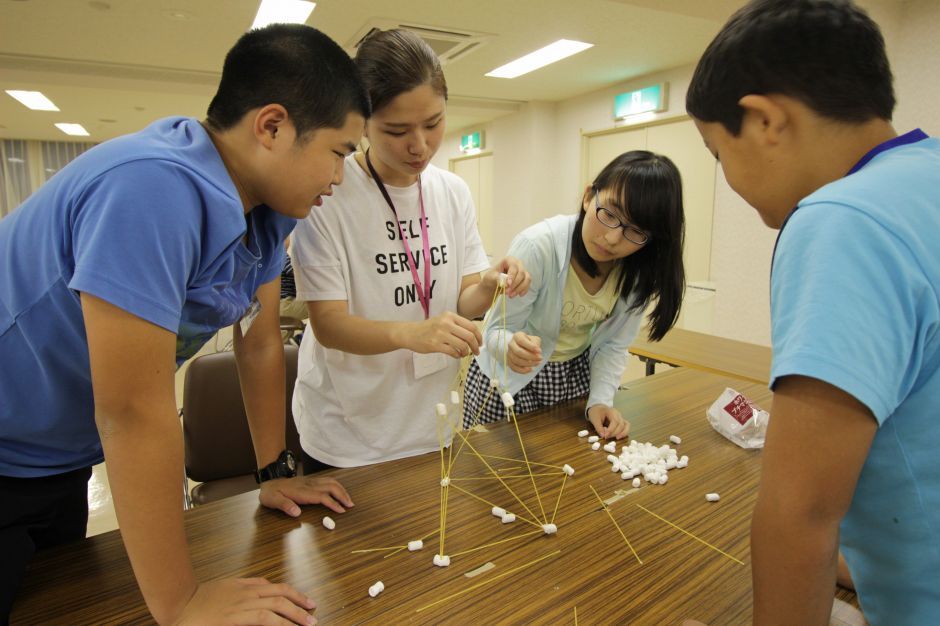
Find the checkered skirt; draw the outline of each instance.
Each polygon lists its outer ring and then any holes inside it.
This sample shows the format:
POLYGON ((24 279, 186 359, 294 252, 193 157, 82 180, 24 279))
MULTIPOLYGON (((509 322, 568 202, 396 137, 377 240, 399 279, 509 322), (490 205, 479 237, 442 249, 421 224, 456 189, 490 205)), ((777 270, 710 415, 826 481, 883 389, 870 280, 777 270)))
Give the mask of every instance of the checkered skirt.
MULTIPOLYGON (((590 387, 589 347, 579 356, 564 362, 548 362, 527 385, 513 396, 515 413, 519 415, 550 406, 572 399, 588 396, 590 387)), ((496 389, 491 392, 490 379, 481 371, 475 358, 471 363, 467 374, 464 390, 463 428, 471 428, 478 414, 477 423, 494 423, 508 418, 507 412, 496 389)))

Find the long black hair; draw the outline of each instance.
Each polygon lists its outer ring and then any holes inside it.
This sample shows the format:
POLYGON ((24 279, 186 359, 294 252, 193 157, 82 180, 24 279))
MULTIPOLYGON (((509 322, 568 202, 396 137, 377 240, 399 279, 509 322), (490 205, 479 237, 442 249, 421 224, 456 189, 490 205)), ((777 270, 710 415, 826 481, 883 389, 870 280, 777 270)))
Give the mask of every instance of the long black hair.
MULTIPOLYGON (((607 189, 625 213, 617 217, 649 233, 651 238, 642 248, 619 261, 621 271, 618 287, 621 297, 631 304, 629 310, 644 310, 654 298, 656 302, 649 319, 649 339, 659 341, 675 323, 678 317, 685 286, 683 251, 685 222, 680 174, 673 162, 665 156, 642 150, 636 150, 619 155, 599 173, 592 183, 593 189, 585 199, 591 201, 597 193, 607 189)), ((583 204, 572 237, 572 257, 592 278, 600 274, 596 262, 590 257, 583 242, 582 229, 586 213, 583 204)))

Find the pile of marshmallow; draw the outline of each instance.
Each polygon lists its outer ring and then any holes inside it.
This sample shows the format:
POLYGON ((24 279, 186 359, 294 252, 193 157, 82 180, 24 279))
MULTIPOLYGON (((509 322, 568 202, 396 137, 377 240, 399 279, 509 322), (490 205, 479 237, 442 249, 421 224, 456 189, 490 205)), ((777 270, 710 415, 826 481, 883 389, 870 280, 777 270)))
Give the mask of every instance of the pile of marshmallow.
MULTIPOLYGON (((617 443, 613 440, 602 447, 609 453, 607 459, 611 464, 611 472, 620 472, 622 480, 632 480, 633 488, 639 488, 642 484, 640 476, 652 485, 664 485, 668 480, 668 474, 670 470, 688 467, 689 459, 686 455, 679 457, 676 450, 667 445, 655 446, 650 442, 640 443, 632 439, 628 445, 622 446, 619 456, 615 455, 617 443)), ((595 435, 589 436, 588 430, 582 430, 577 435, 582 438, 586 437, 593 450, 600 449, 599 437, 595 435)), ((669 438, 673 444, 678 445, 682 442, 680 437, 674 435, 669 438)))

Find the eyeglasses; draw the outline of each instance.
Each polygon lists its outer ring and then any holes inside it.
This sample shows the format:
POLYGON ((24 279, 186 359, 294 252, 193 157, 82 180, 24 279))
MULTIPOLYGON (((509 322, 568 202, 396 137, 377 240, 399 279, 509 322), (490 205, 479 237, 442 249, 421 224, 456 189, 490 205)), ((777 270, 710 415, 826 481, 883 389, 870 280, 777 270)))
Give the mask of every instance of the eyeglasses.
POLYGON ((624 238, 633 243, 639 245, 645 245, 651 238, 650 234, 637 228, 630 224, 624 224, 614 213, 598 204, 599 193, 595 190, 595 199, 596 215, 599 222, 610 229, 622 228, 624 238))

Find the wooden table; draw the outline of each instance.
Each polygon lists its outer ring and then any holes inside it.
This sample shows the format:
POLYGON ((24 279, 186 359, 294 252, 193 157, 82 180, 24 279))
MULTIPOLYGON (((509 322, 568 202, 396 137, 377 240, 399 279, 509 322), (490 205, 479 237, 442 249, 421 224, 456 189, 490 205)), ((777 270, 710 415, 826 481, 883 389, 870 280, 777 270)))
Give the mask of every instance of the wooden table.
POLYGON ((741 379, 765 385, 769 383, 772 352, 772 348, 676 328, 672 328, 660 342, 650 342, 641 334, 627 350, 646 362, 646 375, 654 374, 656 363, 665 363, 675 366, 683 366, 741 379))
MULTIPOLYGON (((557 534, 549 535, 521 520, 505 525, 489 513, 492 502, 528 518, 529 514, 494 480, 466 480, 488 474, 479 458, 463 449, 451 473, 445 543, 452 565, 442 569, 431 564, 439 545, 441 457, 436 453, 370 467, 334 471, 355 498, 356 506, 344 515, 332 514, 337 528, 329 532, 321 524, 325 509, 307 506, 298 520, 261 508, 254 492, 196 508, 185 516, 195 570, 200 579, 255 575, 292 585, 316 598, 320 624, 385 623, 472 623, 567 624, 582 623, 677 624, 688 616, 713 624, 749 624, 751 601, 748 531, 758 481, 760 452, 742 450, 710 429, 704 409, 729 385, 769 410, 770 393, 764 387, 683 368, 645 378, 617 396, 616 406, 632 420, 632 435, 641 442, 667 443, 672 433, 683 437, 679 451, 691 457, 689 468, 671 471, 666 485, 633 487, 610 470, 604 450, 595 452, 575 433, 584 426, 583 405, 572 403, 518 420, 529 460, 554 467, 537 466, 535 479, 518 470, 519 463, 487 458, 538 517, 542 517, 530 483, 536 479, 548 519, 557 505, 557 534), (422 551, 355 551, 400 546, 424 536, 422 551), (687 536, 651 512, 725 552, 727 556, 687 536), (370 599, 367 589, 379 579, 386 585, 383 594, 370 599), (621 495, 605 512, 591 486, 605 499, 621 495), (567 479, 558 468, 568 462, 577 472, 567 479), (720 503, 705 502, 705 492, 720 492, 720 503), (474 577, 467 575, 488 563, 494 567, 474 577), (636 557, 612 522, 611 515, 636 552, 636 557), (503 540, 507 541, 466 554, 461 552, 503 540), (474 493, 486 503, 464 494, 456 486, 474 493)), ((118 530, 42 553, 32 564, 13 614, 13 623, 111 624, 148 622, 149 618, 124 550, 118 530)), ((515 426, 504 422, 468 439, 481 454, 521 459, 515 426)))

